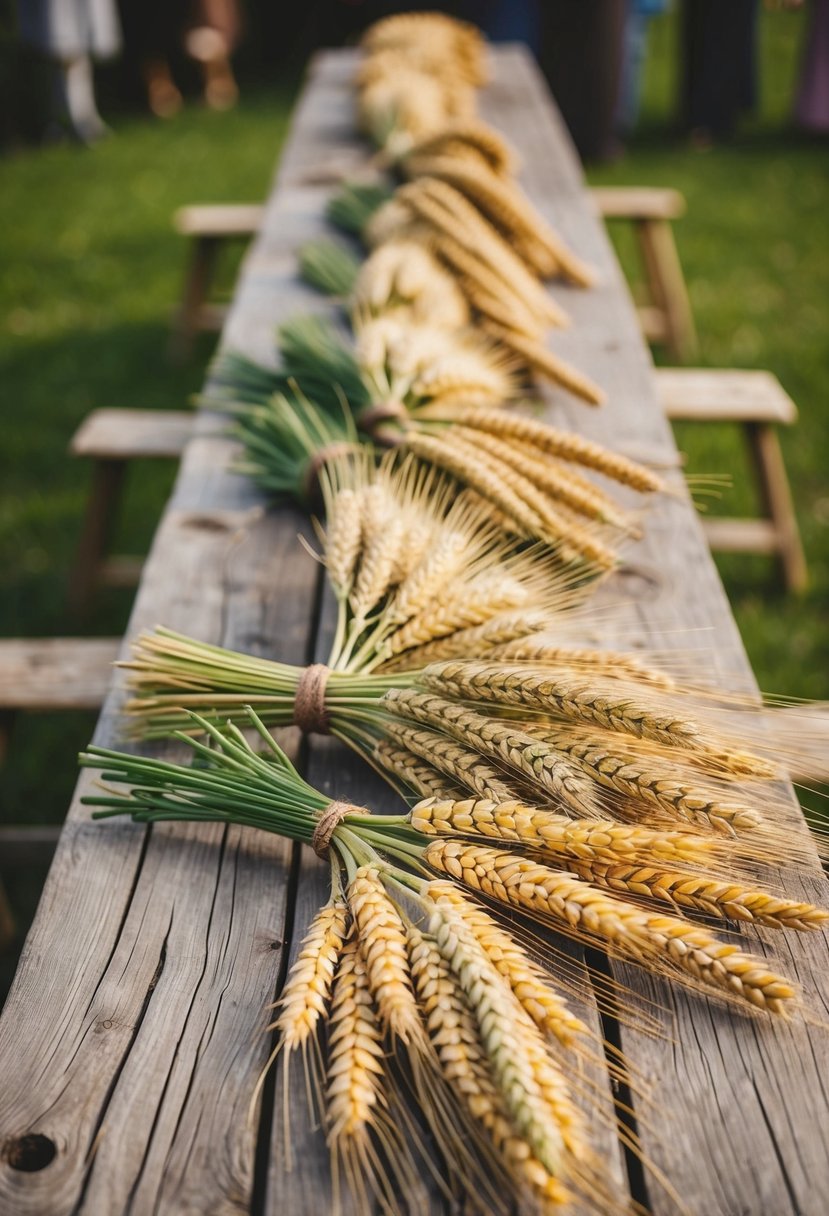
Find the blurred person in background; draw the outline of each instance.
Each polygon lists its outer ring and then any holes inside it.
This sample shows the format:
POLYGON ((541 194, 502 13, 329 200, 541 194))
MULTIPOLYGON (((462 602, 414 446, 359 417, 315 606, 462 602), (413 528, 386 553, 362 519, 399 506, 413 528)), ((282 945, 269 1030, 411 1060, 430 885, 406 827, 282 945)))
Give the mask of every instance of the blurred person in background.
POLYGON ((625 18, 619 88, 615 122, 616 128, 620 136, 627 136, 634 130, 639 116, 644 70, 647 54, 649 29, 652 18, 665 12, 669 6, 669 0, 628 0, 627 11, 625 18))
POLYGON ((239 41, 242 22, 237 0, 121 0, 127 48, 138 59, 149 107, 156 116, 166 118, 177 114, 183 103, 182 93, 175 80, 171 62, 183 51, 200 69, 205 104, 215 110, 229 109, 237 102, 239 90, 231 64, 231 56, 239 41))
POLYGON ((66 124, 76 139, 87 146, 101 138, 108 130, 98 111, 95 98, 93 61, 114 58, 121 50, 121 30, 114 0, 18 0, 19 35, 24 42, 54 63, 53 97, 52 108, 55 124, 66 124))
POLYGON ((597 161, 612 159, 618 151, 615 128, 627 0, 463 0, 459 15, 477 24, 492 41, 522 41, 536 54, 582 160, 597 161))
POLYGON ((681 125, 695 146, 702 148, 731 135, 739 114, 754 109, 757 94, 756 75, 756 54, 757 0, 683 0, 681 14, 681 125))
POLYGON ((542 25, 541 0, 466 0, 461 5, 460 14, 462 18, 479 26, 492 42, 523 42, 538 56, 540 50, 542 25))
POLYGON ((799 126, 814 133, 829 133, 829 0, 811 0, 808 29, 805 37, 799 84, 795 106, 795 119, 799 126))
POLYGON ((623 47, 627 9, 627 0, 548 0, 543 6, 542 42, 540 61, 577 149, 583 160, 597 162, 613 159, 620 150, 615 130, 623 54, 623 47))

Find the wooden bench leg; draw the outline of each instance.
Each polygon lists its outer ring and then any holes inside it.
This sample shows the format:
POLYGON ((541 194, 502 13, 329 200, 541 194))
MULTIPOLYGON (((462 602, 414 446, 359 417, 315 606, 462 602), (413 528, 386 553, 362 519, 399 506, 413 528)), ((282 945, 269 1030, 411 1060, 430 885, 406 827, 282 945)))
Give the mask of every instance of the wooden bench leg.
MULTIPOLYGON (((11 945, 15 937, 16 929, 14 918, 4 885, 0 878, 0 954, 4 953, 11 945)), ((7 754, 14 714, 12 710, 0 710, 0 764, 2 764, 7 754)))
POLYGON ((635 228, 643 262, 649 294, 654 306, 664 318, 666 350, 678 361, 683 361, 693 356, 697 348, 697 338, 690 303, 671 225, 667 220, 644 219, 636 221, 635 228))
POLYGON ((766 514, 773 521, 777 535, 779 556, 786 586, 789 591, 797 593, 804 591, 808 583, 808 572, 793 504, 790 486, 776 428, 769 423, 748 423, 745 429, 757 472, 759 490, 766 514))
POLYGON ((199 237, 194 242, 190 262, 186 273, 182 301, 174 324, 170 346, 170 358, 176 362, 183 362, 190 357, 194 338, 198 331, 200 314, 207 300, 220 244, 220 239, 213 237, 199 237))
POLYGON ((6 952, 11 946, 14 940, 16 932, 16 924, 4 885, 0 878, 0 955, 6 952))
POLYGON ((97 460, 93 468, 93 481, 82 528, 81 537, 69 589, 69 603, 73 611, 79 614, 85 612, 98 582, 101 568, 107 550, 123 488, 127 462, 120 460, 97 460))

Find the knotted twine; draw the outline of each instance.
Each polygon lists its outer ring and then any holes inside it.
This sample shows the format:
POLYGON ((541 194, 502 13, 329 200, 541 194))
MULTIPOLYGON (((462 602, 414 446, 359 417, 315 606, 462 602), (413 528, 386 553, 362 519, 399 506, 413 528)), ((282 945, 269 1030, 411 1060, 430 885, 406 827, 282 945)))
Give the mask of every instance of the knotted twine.
POLYGON ((303 473, 301 493, 305 502, 314 504, 320 498, 320 474, 323 468, 328 462, 337 460, 341 457, 361 451, 361 445, 344 440, 339 440, 325 445, 316 451, 308 460, 303 473))
POLYGON ((328 855, 331 839, 335 830, 344 817, 351 813, 367 813, 364 809, 343 801, 335 800, 321 813, 311 841, 313 849, 320 858, 325 859, 328 855))
MULTIPOLYGON (((317 663, 305 668, 300 675, 295 697, 293 722, 304 733, 328 734, 330 722, 329 714, 325 702, 325 693, 330 670, 325 664, 317 663)), ((324 859, 328 853, 332 836, 337 826, 345 816, 352 812, 366 814, 365 809, 344 801, 334 800, 320 815, 310 844, 318 856, 324 859)))
POLYGON ((325 734, 329 733, 330 719, 325 700, 326 686, 331 671, 325 664, 317 663, 306 667, 300 675, 295 695, 293 721, 304 734, 312 733, 325 734))

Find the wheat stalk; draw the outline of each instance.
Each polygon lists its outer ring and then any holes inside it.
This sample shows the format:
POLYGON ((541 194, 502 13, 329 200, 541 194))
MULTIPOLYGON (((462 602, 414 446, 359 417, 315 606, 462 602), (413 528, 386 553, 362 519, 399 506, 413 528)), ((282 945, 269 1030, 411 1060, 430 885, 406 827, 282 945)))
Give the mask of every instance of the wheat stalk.
POLYGON ((417 804, 411 811, 411 824, 426 835, 479 835, 522 844, 535 851, 548 853, 560 858, 600 865, 628 864, 634 859, 694 862, 704 862, 712 853, 713 843, 700 837, 673 831, 663 831, 611 821, 575 820, 526 804, 515 799, 497 800, 485 794, 477 799, 448 800, 433 796, 417 804))
POLYGON ((588 881, 626 895, 650 897, 673 904, 678 907, 721 918, 751 922, 774 928, 806 931, 824 928, 829 918, 829 912, 804 902, 780 897, 737 881, 726 882, 686 871, 675 871, 651 864, 612 863, 592 861, 573 862, 572 870, 588 881))
POLYGON ((536 740, 505 722, 488 719, 466 707, 426 693, 393 689, 384 696, 382 704, 393 715, 411 719, 449 734, 463 744, 505 764, 521 777, 540 787, 582 816, 601 818, 592 784, 579 770, 551 746, 536 740))
POLYGON ((665 489, 663 479, 643 466, 588 439, 573 432, 566 432, 534 419, 513 412, 493 411, 476 407, 470 407, 462 410, 454 409, 446 420, 529 445, 536 450, 594 470, 611 479, 642 493, 658 492, 665 489))
POLYGON ((509 933, 505 930, 479 905, 466 898, 454 884, 439 880, 429 883, 428 895, 437 902, 445 900, 455 908, 472 931, 492 964, 507 981, 524 1010, 541 1030, 552 1035, 566 1047, 571 1047, 576 1039, 588 1034, 587 1027, 569 1008, 565 999, 554 990, 548 977, 509 933))
POLYGON ((454 784, 430 764, 426 763, 417 755, 406 747, 396 744, 390 740, 381 740, 374 749, 374 758, 386 772, 399 779, 411 790, 422 797, 463 797, 464 793, 463 787, 454 784))
POLYGON ((785 979, 769 971, 761 960, 741 952, 736 946, 723 943, 708 931, 678 918, 654 913, 602 892, 583 880, 507 851, 439 839, 426 848, 425 859, 436 871, 448 874, 474 891, 568 927, 576 937, 605 941, 639 963, 661 965, 746 1001, 754 1007, 781 1014, 795 998, 795 991, 785 979))
POLYGON ((486 799, 493 799, 497 802, 509 801, 515 793, 503 778, 503 774, 486 763, 477 751, 468 749, 439 732, 389 719, 385 725, 385 730, 391 739, 417 756, 425 760, 457 786, 471 790, 486 799))
POLYGON ((537 670, 520 664, 499 664, 484 662, 447 661, 429 666, 418 679, 424 688, 457 698, 508 706, 522 706, 531 711, 558 715, 570 721, 589 724, 681 750, 732 773, 767 778, 775 776, 775 768, 761 758, 709 738, 701 724, 668 706, 662 709, 633 687, 620 689, 619 682, 595 680, 581 672, 564 669, 537 670))

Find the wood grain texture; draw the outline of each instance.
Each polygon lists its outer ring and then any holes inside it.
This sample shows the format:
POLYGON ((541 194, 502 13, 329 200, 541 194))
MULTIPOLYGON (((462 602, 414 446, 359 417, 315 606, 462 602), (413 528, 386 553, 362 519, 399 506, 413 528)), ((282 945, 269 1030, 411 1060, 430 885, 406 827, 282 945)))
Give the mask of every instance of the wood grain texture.
POLYGON ((120 644, 117 638, 49 638, 45 639, 3 639, 0 643, 0 705, 3 709, 28 710, 96 709, 102 705, 111 682, 112 664, 117 656, 120 644))
MULTIPOLYGON (((815 1016, 811 1025, 799 1021, 789 1026, 746 1018, 704 999, 651 983, 636 969, 613 965, 617 978, 664 1007, 663 1035, 655 1040, 622 1026, 622 1045, 635 1071, 653 1086, 657 1112, 640 1126, 647 1155, 659 1166, 694 1216, 731 1216, 759 1212, 821 1216, 829 1188, 829 1141, 825 1134, 829 1109, 826 1066, 829 1061, 829 973, 825 935, 784 936, 747 930, 740 934, 749 948, 779 958, 783 971, 799 979, 815 1016)), ((572 329, 554 335, 554 349, 590 374, 611 393, 604 411, 587 411, 549 393, 549 415, 615 448, 645 448, 656 454, 674 446, 654 390, 651 365, 606 235, 584 202, 580 171, 537 70, 522 52, 513 48, 498 54, 495 85, 484 94, 484 115, 517 146, 524 164, 523 184, 536 205, 576 248, 599 268, 602 283, 592 292, 553 288, 573 319, 572 329)), ((751 691, 755 685, 730 609, 689 500, 684 494, 656 502, 647 514, 645 539, 630 550, 628 567, 610 594, 629 598, 602 627, 606 641, 698 653, 700 669, 725 688, 751 691)), ((829 887, 816 859, 799 880, 785 879, 792 893, 827 905, 829 887)), ((647 1198, 656 1214, 676 1211, 672 1199, 650 1179, 647 1198)), ((795 833, 809 840, 802 816, 792 799, 779 814, 795 833)))
MULTIPOLYGON (((0 1212, 17 1215, 74 1212, 246 1213, 252 1204, 256 1130, 247 1121, 247 1106, 268 1051, 265 1008, 278 986, 288 902, 290 847, 276 840, 234 830, 157 828, 149 832, 124 822, 93 825, 78 798, 92 783, 85 773, 78 787, 0 1025, 0 1212), (58 1150, 48 1167, 32 1173, 12 1167, 21 1136, 45 1136, 58 1150)), ((184 455, 180 474, 146 566, 127 636, 159 622, 239 649, 302 662, 309 655, 318 570, 297 539, 307 525, 294 510, 268 511, 249 480, 228 471, 236 451, 215 414, 202 413, 184 455)), ((115 685, 96 730, 96 743, 117 743, 120 688, 115 685)), ((253 353, 242 317, 236 344, 253 353)))
POLYGON ((179 458, 192 431, 195 416, 189 411, 102 408, 94 410, 85 418, 71 440, 70 450, 73 455, 99 459, 127 460, 137 458, 179 458))
MULTIPOLYGON (((326 892, 325 870, 311 854, 244 832, 169 827, 148 832, 127 824, 92 825, 76 796, 0 1027, 0 1214, 276 1212, 330 1211, 326 1148, 304 1120, 294 1081, 287 1118, 304 1168, 285 1172, 281 1066, 277 1065, 255 1122, 247 1122, 247 1105, 269 1048, 264 1007, 278 989, 286 961, 326 892), (9 1144, 31 1132, 47 1136, 58 1146, 54 1162, 38 1173, 10 1168, 9 1144)), ((696 1216, 731 1216, 759 1212, 819 1216, 828 1189, 826 1031, 814 1026, 770 1027, 648 981, 633 969, 614 965, 615 977, 666 1009, 658 1040, 620 1026, 622 1045, 658 1100, 642 1127, 645 1147, 696 1216)), ((158 621, 245 650, 295 661, 325 656, 331 606, 324 601, 319 630, 314 623, 318 573, 295 539, 302 522, 291 511, 266 512, 255 487, 226 471, 234 450, 215 415, 202 413, 144 572, 130 632, 158 621)), ((605 411, 588 411, 554 389, 546 395, 550 416, 623 451, 647 451, 668 469, 676 465, 675 447, 654 391, 651 367, 617 263, 585 193, 573 152, 528 56, 509 47, 494 55, 495 78, 483 97, 484 113, 522 153, 524 186, 540 209, 602 274, 596 291, 553 288, 575 322, 551 344, 612 392, 605 411)), ((292 312, 325 309, 320 297, 296 282, 293 249, 320 230, 323 204, 338 175, 365 164, 370 153, 354 136, 350 88, 354 54, 337 52, 316 60, 256 241, 248 252, 223 341, 272 363, 274 326, 292 312)), ((690 503, 682 493, 653 505, 645 542, 634 547, 614 589, 613 636, 625 646, 684 647, 729 688, 753 689, 752 678, 730 612, 690 503)), ((392 797, 330 741, 309 741, 306 774, 324 790, 378 804, 392 797)), ((767 936, 787 969, 799 977, 819 1014, 827 1012, 825 942, 767 936)), ((115 739, 120 691, 115 687, 100 721, 97 741, 115 739)), ((644 1198, 660 1216, 678 1210, 666 1193, 651 1183, 644 1198)), ((802 888, 826 902, 826 887, 815 864, 802 888)), ((591 992, 582 970, 585 1016, 596 1018, 591 992)), ((793 803, 788 814, 793 834, 806 831, 793 803)), ((607 1158, 618 1168, 618 1144, 607 1141, 607 1158)), ((421 1210, 437 1206, 424 1189, 421 1210)))

